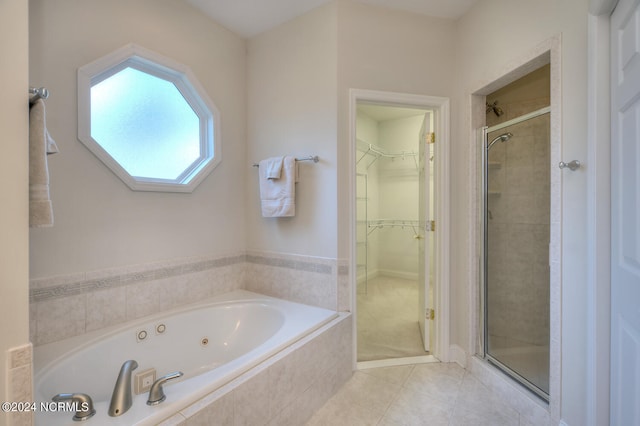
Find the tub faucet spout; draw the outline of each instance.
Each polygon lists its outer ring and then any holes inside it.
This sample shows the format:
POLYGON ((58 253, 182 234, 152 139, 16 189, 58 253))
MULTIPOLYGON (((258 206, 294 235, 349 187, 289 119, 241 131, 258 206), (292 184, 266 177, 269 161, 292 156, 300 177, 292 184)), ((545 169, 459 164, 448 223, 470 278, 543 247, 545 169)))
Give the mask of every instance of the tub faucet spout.
POLYGON ((132 371, 138 367, 138 363, 134 360, 126 360, 123 364, 120 370, 113 392, 108 412, 109 416, 116 417, 121 415, 128 411, 132 404, 132 383, 131 379, 132 371))

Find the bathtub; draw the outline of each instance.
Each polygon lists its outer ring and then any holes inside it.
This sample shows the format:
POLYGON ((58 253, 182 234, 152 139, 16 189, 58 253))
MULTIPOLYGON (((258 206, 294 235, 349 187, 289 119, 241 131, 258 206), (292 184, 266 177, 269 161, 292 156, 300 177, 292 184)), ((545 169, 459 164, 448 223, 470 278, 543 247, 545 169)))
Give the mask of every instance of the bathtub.
MULTIPOLYGON (((35 348, 35 403, 51 402, 51 397, 59 393, 86 393, 92 398, 97 414, 82 424, 90 425, 141 425, 156 424, 204 397, 338 316, 335 311, 290 302, 242 290, 237 290, 204 302, 90 333, 35 348), (136 360, 139 366, 132 374, 132 381, 136 380, 135 374, 152 368, 156 369, 156 378, 175 371, 184 372, 183 376, 164 385, 166 401, 153 407, 146 404, 148 391, 134 396, 132 408, 120 417, 109 417, 107 413, 114 385, 122 363, 130 359, 136 360)), ((80 425, 72 420, 73 412, 46 412, 36 410, 36 425, 80 425)))

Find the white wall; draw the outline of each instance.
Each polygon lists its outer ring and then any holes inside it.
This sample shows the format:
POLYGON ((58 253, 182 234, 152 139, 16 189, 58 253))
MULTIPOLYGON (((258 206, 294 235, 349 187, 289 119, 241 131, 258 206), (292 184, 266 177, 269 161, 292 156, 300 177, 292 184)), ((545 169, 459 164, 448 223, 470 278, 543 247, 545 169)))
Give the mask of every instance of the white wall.
MULTIPOLYGON (((349 254, 348 139, 348 88, 357 88, 452 97, 452 207, 451 334, 451 342, 467 349, 469 338, 468 259, 471 216, 469 165, 470 94, 497 78, 524 51, 557 34, 562 33, 563 116, 563 156, 568 160, 586 158, 586 4, 584 0, 542 1, 482 0, 457 23, 340 0, 248 41, 249 58, 245 60, 245 42, 181 3, 167 0, 111 1, 31 0, 30 83, 49 87, 53 93, 47 103, 50 129, 61 150, 50 162, 56 227, 32 231, 31 274, 32 278, 207 253, 226 252, 245 248, 344 258, 349 254), (222 111, 223 163, 191 194, 133 193, 76 140, 75 69, 129 42, 135 42, 189 65, 222 111), (267 156, 319 154, 322 163, 302 165, 298 192, 298 214, 294 219, 267 221, 258 216, 257 177, 251 163, 267 156)), ((584 328, 586 317, 584 254, 586 180, 580 172, 564 177, 564 196, 563 373, 562 416, 569 425, 584 424, 585 353, 584 328)), ((21 254, 26 251, 26 146, 5 142, 0 173, 23 178, 4 178, 9 208, 3 208, 3 256, 13 266, 0 269, 2 281, 2 323, 13 325, 2 334, 3 349, 27 341, 26 261, 21 254)), ((0 2, 1 50, 19 62, 16 69, 1 71, 3 105, 18 106, 26 85, 24 5, 16 0, 0 2)), ((16 109, 0 118, 8 123, 26 123, 26 114, 16 109)), ((15 139, 26 139, 25 129, 16 129, 15 139)))
MULTIPOLYGON (((453 108, 456 112, 452 126, 453 142, 451 156, 455 160, 451 165, 453 222, 458 225, 452 229, 452 269, 451 273, 452 305, 452 342, 469 349, 469 282, 473 281, 467 272, 474 269, 467 259, 474 248, 470 246, 471 203, 468 170, 470 144, 474 143, 470 135, 471 125, 471 94, 497 79, 510 70, 510 65, 544 41, 556 35, 561 34, 562 74, 562 154, 565 161, 587 159, 586 133, 587 99, 586 73, 587 69, 587 1, 571 0, 560 2, 549 0, 536 1, 482 0, 457 23, 456 44, 456 92, 453 108)), ((563 174, 562 262, 563 268, 562 301, 562 376, 561 417, 569 425, 585 424, 586 353, 586 264, 586 173, 563 174)))
MULTIPOLYGON (((379 210, 381 219, 418 220, 419 185, 417 164, 418 158, 408 156, 404 158, 383 158, 379 160, 378 171, 378 178, 380 190, 379 210)), ((409 279, 418 279, 418 240, 413 238, 415 234, 415 229, 407 228, 392 228, 379 230, 380 246, 380 269, 388 273, 409 279)), ((417 153, 419 148, 419 137, 421 126, 424 120, 424 115, 388 120, 379 122, 379 145, 388 152, 400 152, 404 151, 417 153)))
POLYGON ((448 97, 452 96, 453 85, 454 47, 455 30, 453 21, 386 9, 349 1, 338 1, 338 163, 338 181, 345 183, 338 187, 339 210, 338 215, 338 234, 345 237, 338 239, 340 258, 348 258, 349 248, 348 231, 350 226, 348 185, 349 155, 349 88, 364 89, 448 97))
POLYGON ((252 250, 270 251, 337 258, 337 183, 336 130, 337 126, 336 103, 336 19, 335 4, 331 3, 248 40, 248 140, 247 144, 248 160, 239 167, 246 175, 246 210, 247 248, 252 250), (300 180, 296 187, 296 216, 289 218, 265 218, 261 217, 257 170, 250 165, 264 158, 283 155, 303 156, 319 155, 320 163, 304 162, 299 164, 300 180))
POLYGON ((245 41, 182 2, 167 0, 115 1, 31 0, 30 5, 30 81, 35 85, 47 87, 52 94, 47 101, 47 118, 50 132, 60 148, 60 153, 49 158, 55 224, 54 228, 36 229, 31 231, 31 279, 183 257, 226 253, 244 249, 243 193, 246 163, 245 130, 246 91, 245 70, 245 41), (222 144, 222 163, 190 194, 133 192, 77 140, 76 69, 132 41, 190 67, 221 112, 222 144))
MULTIPOLYGON (((19 0, 5 0, 0 3, 0 50, 3 56, 3 64, 0 68, 0 101, 2 112, 0 119, 2 154, 0 158, 0 180, 2 187, 2 207, 0 211, 0 402, 9 399, 10 385, 7 381, 7 351, 13 347, 29 344, 28 319, 28 128, 28 8, 26 2, 19 0)), ((5 413, 0 413, 0 424, 5 424, 7 417, 5 413)))

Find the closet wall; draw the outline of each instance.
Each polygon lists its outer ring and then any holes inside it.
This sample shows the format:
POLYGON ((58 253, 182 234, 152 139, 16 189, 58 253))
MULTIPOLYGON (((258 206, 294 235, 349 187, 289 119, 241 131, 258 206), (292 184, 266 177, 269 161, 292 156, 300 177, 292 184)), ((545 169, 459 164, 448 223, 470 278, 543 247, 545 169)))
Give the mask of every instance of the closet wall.
POLYGON ((379 120, 359 111, 357 117, 357 130, 358 146, 356 158, 358 175, 357 180, 358 247, 359 281, 384 275, 417 280, 418 276, 417 240, 418 206, 418 137, 425 116, 417 112, 412 116, 379 120))
POLYGON ((357 279, 359 284, 358 290, 362 290, 359 285, 368 279, 374 278, 378 273, 379 262, 378 255, 379 238, 377 233, 370 233, 368 225, 370 219, 379 218, 379 197, 378 164, 374 157, 367 157, 368 144, 378 145, 378 122, 362 112, 357 112, 357 148, 356 159, 360 160, 357 165, 356 189, 357 193, 356 209, 357 221, 356 231, 357 235, 357 264, 358 268, 357 279))
MULTIPOLYGON (((394 227, 387 227, 376 230, 380 234, 379 254, 379 271, 386 275, 418 280, 418 240, 413 237, 419 232, 416 226, 418 219, 418 155, 407 155, 390 158, 383 157, 379 159, 378 177, 380 196, 380 219, 391 220, 394 227), (397 227, 398 221, 414 225, 397 227)), ((407 152, 417 154, 419 133, 424 118, 423 114, 409 117, 383 121, 379 122, 379 145, 384 151, 394 153, 407 152)))

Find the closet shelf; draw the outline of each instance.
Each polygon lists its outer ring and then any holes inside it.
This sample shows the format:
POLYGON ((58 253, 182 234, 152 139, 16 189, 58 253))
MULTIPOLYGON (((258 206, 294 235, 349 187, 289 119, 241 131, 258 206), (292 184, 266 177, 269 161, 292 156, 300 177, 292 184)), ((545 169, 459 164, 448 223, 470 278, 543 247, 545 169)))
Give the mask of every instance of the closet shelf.
POLYGON ((395 219, 379 219, 377 220, 372 220, 368 221, 367 225, 369 229, 367 234, 370 234, 377 229, 390 228, 398 228, 405 229, 403 228, 411 229, 417 235, 419 230, 425 227, 417 220, 395 219))
POLYGON ((359 139, 356 141, 367 148, 361 150, 362 154, 356 162, 356 167, 364 158, 368 158, 366 166, 366 170, 380 158, 389 158, 393 159, 398 158, 405 159, 410 157, 413 159, 416 170, 418 169, 418 153, 411 151, 398 151, 394 152, 388 151, 359 139))

